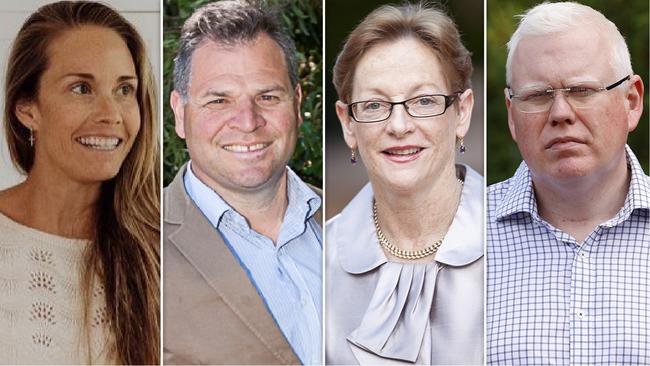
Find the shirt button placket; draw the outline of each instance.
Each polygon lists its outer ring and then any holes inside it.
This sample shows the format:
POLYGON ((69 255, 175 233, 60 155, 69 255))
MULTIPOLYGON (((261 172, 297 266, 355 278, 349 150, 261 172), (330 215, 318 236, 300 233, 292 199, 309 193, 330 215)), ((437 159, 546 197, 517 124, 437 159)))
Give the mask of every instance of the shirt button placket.
POLYGON ((590 250, 594 239, 590 236, 581 246, 577 247, 573 260, 571 284, 571 313, 570 317, 571 321, 570 329, 571 335, 570 351, 571 359, 571 364, 589 364, 593 363, 593 354, 590 353, 590 347, 594 336, 590 324, 593 324, 593 314, 590 313, 593 302, 594 291, 596 278, 594 268, 590 260, 590 250))

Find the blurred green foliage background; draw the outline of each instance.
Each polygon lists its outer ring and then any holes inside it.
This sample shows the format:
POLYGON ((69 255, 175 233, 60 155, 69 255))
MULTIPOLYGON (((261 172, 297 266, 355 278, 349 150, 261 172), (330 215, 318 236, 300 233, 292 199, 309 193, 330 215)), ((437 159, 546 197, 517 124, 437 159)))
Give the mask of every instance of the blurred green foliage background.
MULTIPOLYGON (((505 76, 505 67, 507 55, 506 44, 519 23, 515 15, 523 13, 527 9, 539 3, 539 0, 488 0, 486 36, 487 40, 487 172, 487 185, 509 178, 522 160, 516 145, 512 140, 507 125, 507 113, 504 100, 505 76)), ((632 66, 635 73, 641 76, 646 89, 644 100, 644 112, 636 130, 629 135, 628 142, 639 159, 646 173, 648 172, 648 88, 650 80, 648 79, 649 31, 649 0, 581 0, 580 2, 601 12, 610 20, 615 23, 626 40, 632 59, 632 66)))
MULTIPOLYGON (((289 165, 306 182, 322 187, 322 10, 321 0, 267 0, 261 2, 272 7, 281 7, 281 23, 290 33, 295 41, 298 53, 299 77, 302 90, 302 115, 304 121, 300 129, 296 148, 289 165)), ((176 135, 174 128, 174 117, 168 101, 173 85, 173 59, 176 53, 181 28, 185 20, 199 7, 213 1, 199 0, 164 0, 163 34, 163 139, 164 143, 163 154, 163 181, 164 187, 169 184, 178 170, 189 158, 185 142, 176 135)))

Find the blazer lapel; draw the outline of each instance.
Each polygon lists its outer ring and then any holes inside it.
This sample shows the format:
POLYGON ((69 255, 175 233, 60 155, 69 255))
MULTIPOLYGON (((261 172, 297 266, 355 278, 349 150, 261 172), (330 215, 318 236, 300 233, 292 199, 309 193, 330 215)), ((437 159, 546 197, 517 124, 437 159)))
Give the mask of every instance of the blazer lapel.
POLYGON ((246 271, 243 266, 226 245, 217 230, 213 227, 187 195, 185 191, 182 177, 185 166, 170 185, 170 196, 184 197, 184 210, 181 208, 170 216, 175 216, 184 211, 178 230, 170 234, 169 238, 180 251, 239 318, 279 361, 288 364, 300 364, 299 360, 273 318, 261 297, 250 280, 246 271))

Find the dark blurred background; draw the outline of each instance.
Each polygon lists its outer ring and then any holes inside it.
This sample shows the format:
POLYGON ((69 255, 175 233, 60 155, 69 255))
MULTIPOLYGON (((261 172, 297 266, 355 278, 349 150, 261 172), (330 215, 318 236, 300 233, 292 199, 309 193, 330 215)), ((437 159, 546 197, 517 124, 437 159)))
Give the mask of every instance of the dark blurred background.
MULTIPOLYGON (((506 44, 518 23, 516 15, 541 2, 526 0, 487 0, 487 102, 487 185, 509 178, 522 160, 516 145, 512 140, 507 125, 507 113, 504 100, 505 76, 505 67, 507 55, 506 44)), ((601 12, 611 21, 616 24, 626 41, 631 54, 632 66, 635 73, 641 76, 646 89, 644 100, 644 112, 636 130, 629 135, 628 142, 639 159, 646 173, 648 172, 648 97, 649 25, 648 20, 649 0, 583 0, 579 1, 601 12)))
MULTIPOLYGON (((318 0, 269 0, 264 2, 269 6, 280 8, 280 21, 293 37, 298 51, 299 75, 303 98, 301 110, 304 122, 300 129, 295 152, 289 164, 303 180, 322 188, 322 24, 322 2, 318 0)), ((169 96, 173 86, 173 63, 179 39, 180 30, 185 20, 200 6, 214 0, 164 0, 163 32, 163 96, 161 101, 163 108, 163 186, 168 185, 184 162, 188 160, 188 156, 185 142, 177 136, 174 130, 174 116, 169 104, 169 96)))
MULTIPOLYGON (((326 77, 326 97, 325 101, 326 133, 326 218, 330 218, 339 212, 368 181, 363 163, 359 162, 354 167, 349 163, 350 151, 344 141, 334 105, 338 97, 332 83, 332 70, 336 57, 340 51, 344 40, 354 27, 368 14, 377 7, 392 2, 371 0, 357 1, 327 0, 325 5, 326 49, 325 73, 326 77)), ((483 143, 484 139, 483 126, 484 95, 483 88, 484 83, 483 74, 483 0, 456 0, 441 3, 457 24, 464 44, 472 54, 474 70, 472 80, 475 102, 470 130, 465 138, 467 152, 463 155, 457 155, 457 161, 466 163, 483 175, 483 143)))

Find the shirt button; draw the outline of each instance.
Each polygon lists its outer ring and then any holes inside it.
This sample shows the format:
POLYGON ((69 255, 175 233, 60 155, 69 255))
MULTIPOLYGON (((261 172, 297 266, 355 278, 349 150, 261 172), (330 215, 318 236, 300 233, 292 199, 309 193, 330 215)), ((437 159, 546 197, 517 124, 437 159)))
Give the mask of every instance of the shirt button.
POLYGON ((580 257, 584 258, 586 257, 586 253, 584 251, 580 251, 582 252, 579 252, 580 257))
POLYGON ((580 310, 579 309, 576 313, 577 317, 582 320, 583 318, 584 320, 585 315, 584 311, 580 310))

